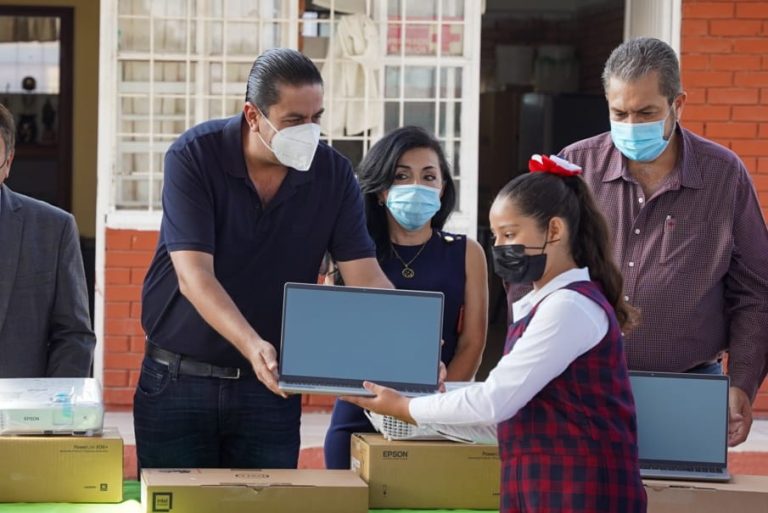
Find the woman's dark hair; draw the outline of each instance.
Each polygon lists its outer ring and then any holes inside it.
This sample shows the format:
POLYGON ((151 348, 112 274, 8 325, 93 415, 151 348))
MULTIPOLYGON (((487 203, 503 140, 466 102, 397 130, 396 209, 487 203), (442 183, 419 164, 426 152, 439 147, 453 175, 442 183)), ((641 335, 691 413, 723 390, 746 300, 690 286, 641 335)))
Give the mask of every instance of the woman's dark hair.
POLYGON ((283 85, 296 86, 319 84, 324 84, 320 72, 310 59, 296 50, 285 48, 273 48, 262 53, 255 61, 251 69, 248 79, 245 100, 255 105, 266 115, 270 107, 279 102, 279 86, 283 85))
POLYGON ((441 230, 456 204, 456 189, 443 150, 438 141, 427 130, 414 126, 406 126, 390 132, 372 146, 360 164, 357 172, 361 189, 364 197, 367 228, 377 248, 377 258, 381 261, 391 253, 391 244, 387 221, 386 206, 380 203, 379 193, 388 190, 395 181, 397 163, 407 151, 418 148, 427 148, 433 150, 437 156, 444 185, 440 208, 431 221, 431 227, 441 230))
POLYGON ((624 301, 623 292, 623 278, 611 255, 609 230, 606 220, 598 208, 584 180, 580 176, 561 177, 550 173, 536 172, 519 176, 507 183, 498 194, 496 200, 510 200, 524 216, 534 218, 542 230, 546 230, 552 217, 560 217, 568 224, 570 235, 569 245, 572 257, 578 267, 588 267, 592 279, 600 285, 607 299, 613 307, 620 325, 626 333, 636 326, 639 316, 639 311, 624 301))

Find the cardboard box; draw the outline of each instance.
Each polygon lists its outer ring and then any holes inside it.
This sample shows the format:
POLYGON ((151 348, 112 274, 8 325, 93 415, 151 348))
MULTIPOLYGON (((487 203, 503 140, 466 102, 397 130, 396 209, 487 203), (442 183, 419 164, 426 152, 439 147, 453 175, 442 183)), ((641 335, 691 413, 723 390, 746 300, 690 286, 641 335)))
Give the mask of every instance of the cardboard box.
POLYGON ((116 430, 105 430, 101 436, 86 437, 72 436, 20 436, 0 437, 0 502, 64 502, 113 503, 122 501, 123 473, 123 442, 116 430))
POLYGON ((734 475, 729 483, 712 483, 681 481, 643 480, 648 497, 648 513, 768 513, 768 476, 734 475))
POLYGON ((497 445, 474 445, 445 441, 387 441, 381 435, 363 434, 354 434, 351 443, 352 468, 369 484, 369 508, 499 509, 500 464, 497 445))
POLYGON ((146 513, 195 513, 255 511, 277 513, 368 513, 368 487, 355 473, 345 470, 273 470, 251 469, 242 470, 230 469, 148 469, 141 472, 141 497, 143 509, 146 513))

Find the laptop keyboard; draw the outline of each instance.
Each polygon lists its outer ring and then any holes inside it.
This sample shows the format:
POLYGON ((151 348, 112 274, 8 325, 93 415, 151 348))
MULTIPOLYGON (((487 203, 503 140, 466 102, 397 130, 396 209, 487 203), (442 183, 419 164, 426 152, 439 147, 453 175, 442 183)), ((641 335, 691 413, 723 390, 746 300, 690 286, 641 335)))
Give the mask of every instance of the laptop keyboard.
MULTIPOLYGON (((345 387, 333 384, 327 384, 315 382, 303 381, 295 381, 291 380, 290 383, 291 386, 301 387, 309 389, 313 388, 324 387, 336 388, 343 389, 347 388, 351 390, 356 387, 345 387)), ((414 396, 431 394, 432 392, 421 389, 416 389, 410 388, 408 389, 398 389, 398 392, 404 395, 414 396)))
POLYGON ((641 469, 646 470, 671 471, 678 472, 707 473, 718 473, 722 472, 724 467, 720 466, 706 465, 707 466, 697 465, 641 465, 641 469))

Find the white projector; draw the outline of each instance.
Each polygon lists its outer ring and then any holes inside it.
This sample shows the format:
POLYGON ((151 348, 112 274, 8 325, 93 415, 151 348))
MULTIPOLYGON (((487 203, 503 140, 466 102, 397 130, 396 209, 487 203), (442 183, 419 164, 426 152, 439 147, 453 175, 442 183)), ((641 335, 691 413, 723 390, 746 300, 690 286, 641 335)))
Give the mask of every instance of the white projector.
POLYGON ((22 435, 67 434, 90 435, 102 433, 104 412, 100 384, 94 378, 19 378, 17 379, 0 379, 0 435, 22 435))

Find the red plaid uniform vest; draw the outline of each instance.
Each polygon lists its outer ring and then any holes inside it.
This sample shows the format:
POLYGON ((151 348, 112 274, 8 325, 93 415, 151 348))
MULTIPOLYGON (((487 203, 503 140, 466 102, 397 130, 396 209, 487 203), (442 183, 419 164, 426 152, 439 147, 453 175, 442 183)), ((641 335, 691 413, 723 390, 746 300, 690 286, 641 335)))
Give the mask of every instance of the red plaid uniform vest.
MULTIPOLYGON (((570 284, 565 288, 579 293, 596 302, 608 314, 609 326, 606 336, 594 347, 574 360, 566 370, 548 384, 514 416, 498 424, 498 438, 502 458, 530 453, 562 454, 598 454, 602 453, 636 455, 637 434, 634 404, 625 359, 622 334, 613 310, 596 283, 584 281, 570 284)), ((505 346, 504 355, 510 352, 536 313, 537 304, 526 317, 510 325, 505 346)))

